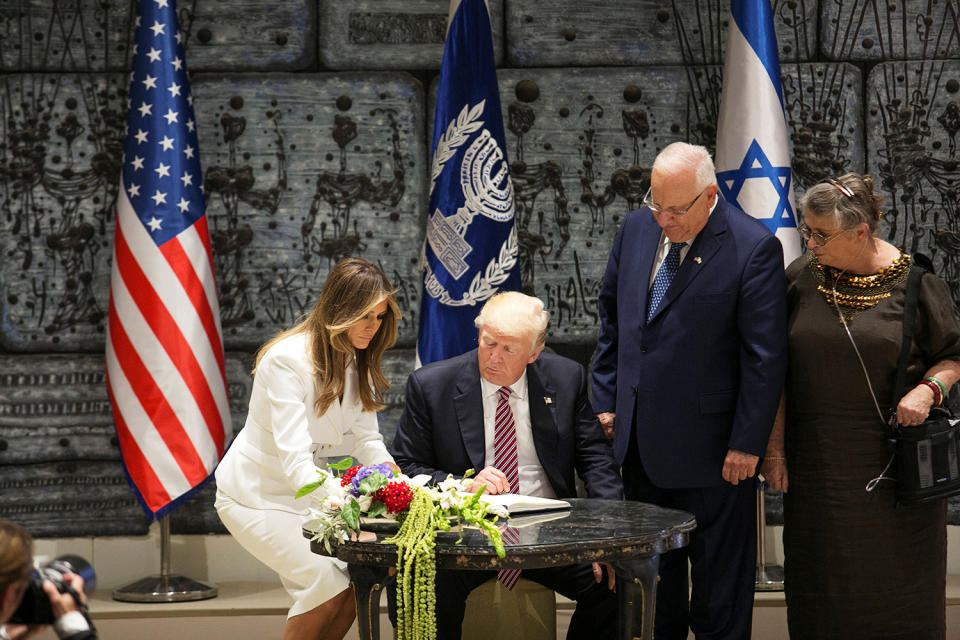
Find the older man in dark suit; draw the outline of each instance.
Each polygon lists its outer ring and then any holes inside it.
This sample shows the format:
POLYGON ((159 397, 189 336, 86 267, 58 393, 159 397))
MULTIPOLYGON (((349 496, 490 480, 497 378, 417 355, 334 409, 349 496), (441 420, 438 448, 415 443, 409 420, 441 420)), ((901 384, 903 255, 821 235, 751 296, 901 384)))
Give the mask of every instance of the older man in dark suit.
POLYGON ((786 289, 781 244, 764 226, 720 198, 712 161, 705 148, 674 142, 656 157, 644 208, 627 214, 615 239, 598 298, 602 327, 593 367, 593 403, 604 429, 614 440, 615 457, 621 462, 627 498, 692 512, 698 523, 687 548, 666 553, 661 560, 655 635, 658 640, 686 640, 689 626, 698 639, 739 639, 750 638, 755 570, 755 488, 752 479, 773 423, 786 373, 786 289), (693 584, 692 595, 688 596, 688 558, 693 584))
MULTIPOLYGON (((576 362, 553 354, 542 353, 549 316, 539 299, 510 291, 489 299, 475 322, 479 331, 478 350, 423 367, 408 377, 405 410, 400 420, 392 452, 397 463, 407 475, 427 474, 439 482, 450 474, 459 478, 469 469, 479 470, 474 483, 483 483, 492 494, 509 492, 551 498, 576 498, 575 471, 582 477, 589 497, 621 500, 623 488, 608 441, 603 436, 587 397, 585 369, 576 362)), ((577 601, 567 639, 613 638, 616 632, 616 600, 612 590, 614 579, 611 567, 606 565, 606 580, 599 565, 573 566, 522 571, 524 576, 577 601)), ((440 571, 437 578, 437 637, 459 639, 467 594, 493 576, 495 572, 440 571)), ((503 571, 499 578, 508 588, 517 578, 503 571)))

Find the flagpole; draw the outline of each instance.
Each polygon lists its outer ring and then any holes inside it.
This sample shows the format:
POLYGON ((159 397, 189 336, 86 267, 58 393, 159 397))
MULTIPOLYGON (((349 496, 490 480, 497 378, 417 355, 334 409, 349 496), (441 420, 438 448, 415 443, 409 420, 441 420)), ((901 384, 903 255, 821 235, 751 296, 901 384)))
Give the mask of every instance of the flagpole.
POLYGON ((113 591, 112 597, 116 600, 130 602, 179 602, 203 600, 218 596, 218 587, 205 584, 184 576, 170 573, 170 527, 168 514, 159 520, 161 540, 160 574, 146 577, 113 591))

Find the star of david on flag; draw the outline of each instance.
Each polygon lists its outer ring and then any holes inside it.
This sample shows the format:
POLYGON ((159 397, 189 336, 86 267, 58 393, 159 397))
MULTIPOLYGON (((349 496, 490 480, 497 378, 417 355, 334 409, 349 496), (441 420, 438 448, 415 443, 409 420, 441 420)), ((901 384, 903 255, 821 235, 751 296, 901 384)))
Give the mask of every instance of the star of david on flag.
POLYGON ((730 22, 725 61, 715 163, 719 188, 726 199, 750 215, 762 221, 778 238, 783 246, 785 263, 789 263, 801 254, 801 241, 797 229, 792 190, 789 144, 785 119, 776 40, 770 0, 732 0, 730 22))
POLYGON ((106 347, 107 384, 124 467, 136 494, 149 517, 161 518, 207 480, 221 457, 230 423, 219 312, 205 209, 195 118, 174 0, 138 0, 124 152, 118 195, 106 347))
POLYGON ((510 178, 489 18, 484 0, 464 0, 452 10, 438 84, 432 143, 431 185, 426 236, 422 257, 423 285, 417 352, 419 365, 463 354, 476 345, 477 331, 472 323, 485 301, 500 291, 521 289, 517 237, 514 221, 514 194, 510 178))

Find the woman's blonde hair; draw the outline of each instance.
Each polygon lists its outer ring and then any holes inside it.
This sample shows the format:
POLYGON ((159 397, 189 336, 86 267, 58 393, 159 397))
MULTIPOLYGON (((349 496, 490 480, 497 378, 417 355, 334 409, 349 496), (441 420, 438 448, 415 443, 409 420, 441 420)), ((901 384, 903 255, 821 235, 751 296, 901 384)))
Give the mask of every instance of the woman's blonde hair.
POLYGON ((30 576, 32 569, 33 545, 32 537, 23 527, 7 520, 0 520, 0 603, 9 588, 30 576))
POLYGON ((885 197, 874 192, 875 185, 873 177, 850 172, 838 177, 826 179, 808 189, 800 200, 800 209, 805 215, 808 210, 814 216, 832 218, 838 229, 851 229, 863 223, 867 224, 872 236, 876 233, 879 221, 882 217, 880 206, 885 197))
POLYGON ((390 386, 382 372, 382 358, 384 351, 396 343, 400 313, 393 288, 382 270, 365 259, 356 257, 342 260, 333 267, 324 284, 319 298, 309 315, 297 325, 276 335, 258 351, 256 362, 258 367, 264 355, 275 343, 289 336, 305 333, 310 336, 309 353, 315 372, 316 397, 315 408, 318 416, 324 414, 334 400, 342 396, 345 386, 345 373, 351 358, 356 357, 360 399, 364 410, 371 411, 383 409, 384 394, 390 386), (366 349, 355 349, 345 331, 362 319, 383 301, 387 301, 387 308, 381 325, 366 349))
POLYGON ((491 297, 483 307, 473 323, 478 330, 487 327, 499 333, 516 338, 528 335, 532 337, 531 353, 545 344, 546 332, 550 314, 544 308, 543 302, 538 298, 513 291, 501 293, 491 297))

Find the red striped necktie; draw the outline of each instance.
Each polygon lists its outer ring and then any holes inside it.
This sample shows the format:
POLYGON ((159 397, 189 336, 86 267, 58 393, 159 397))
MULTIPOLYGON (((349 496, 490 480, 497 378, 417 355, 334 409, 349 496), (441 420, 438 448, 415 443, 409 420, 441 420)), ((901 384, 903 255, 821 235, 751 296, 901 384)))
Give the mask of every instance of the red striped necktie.
MULTIPOLYGON (((518 453, 515 422, 508 401, 511 391, 510 387, 501 387, 498 391, 498 399, 495 424, 494 445, 494 466, 504 473, 510 486, 510 492, 519 493, 518 453)), ((521 571, 517 569, 498 570, 498 579, 508 590, 512 590, 521 575, 521 571)), ((508 545, 519 541, 519 533, 516 528, 508 526, 502 533, 504 543, 508 545)))

